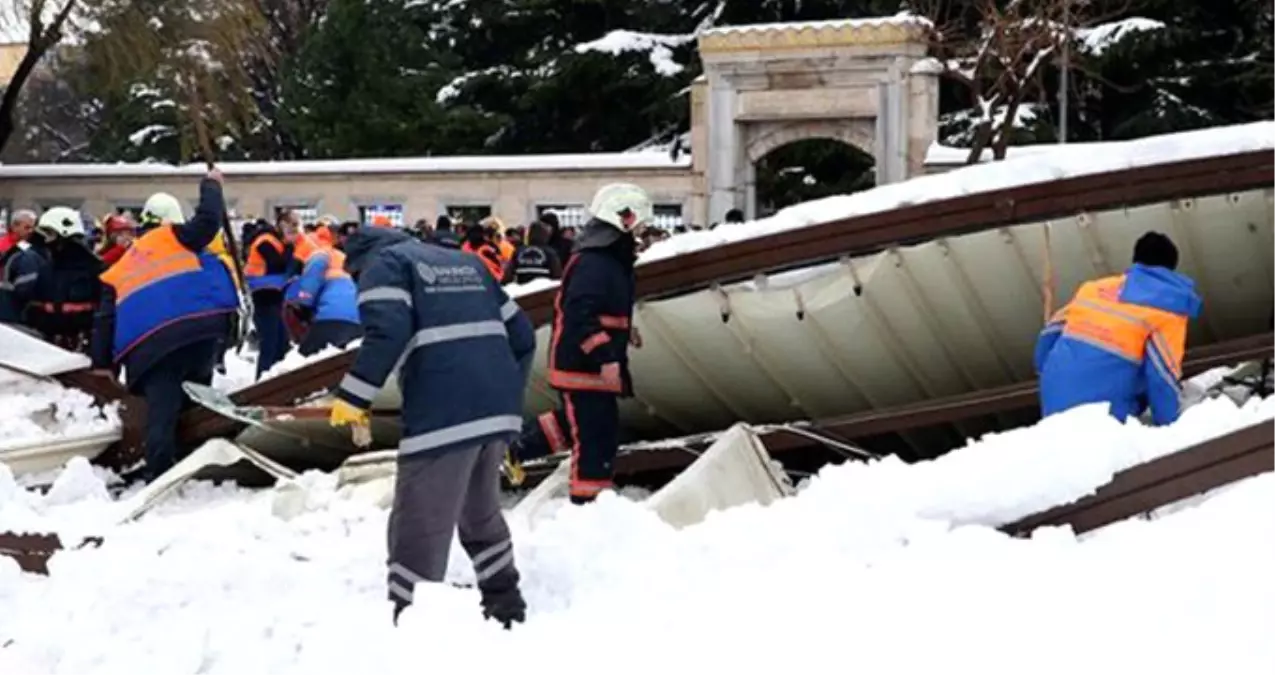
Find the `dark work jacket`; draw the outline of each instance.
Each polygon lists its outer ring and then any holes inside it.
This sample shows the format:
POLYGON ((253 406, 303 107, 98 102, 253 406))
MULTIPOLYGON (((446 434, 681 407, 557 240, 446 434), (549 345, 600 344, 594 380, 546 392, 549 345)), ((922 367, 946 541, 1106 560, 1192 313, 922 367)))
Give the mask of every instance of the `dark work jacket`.
MULTIPOLYGON (((125 369, 129 389, 135 391, 138 384, 153 365, 167 354, 194 343, 210 340, 223 341, 230 332, 233 312, 192 317, 164 326, 147 337, 125 355, 120 363, 125 369)), ((175 236, 182 246, 196 254, 208 247, 222 227, 224 216, 224 202, 221 185, 214 180, 206 179, 201 182, 199 203, 192 218, 182 225, 175 227, 175 236)), ((112 350, 115 332, 115 294, 111 286, 103 284, 102 299, 95 317, 91 352, 94 368, 108 368, 112 366, 112 350)), ((180 302, 182 298, 173 298, 173 302, 180 302)))
POLYGON ((436 230, 428 242, 443 247, 453 249, 461 249, 461 241, 457 234, 451 230, 436 230))
POLYGON ((502 283, 513 283, 524 284, 536 279, 559 279, 562 275, 562 263, 556 251, 546 245, 528 245, 519 248, 506 268, 502 283))
POLYGON ((635 298, 635 273, 636 251, 633 237, 595 219, 589 223, 578 239, 576 251, 567 263, 555 301, 554 322, 549 352, 548 379, 551 386, 561 391, 589 391, 631 395, 632 387, 628 369, 628 344, 635 298), (621 381, 608 380, 600 374, 605 363, 619 363, 621 381))
POLYGON ((35 293, 28 308, 27 324, 47 337, 66 336, 81 334, 92 329, 94 312, 100 301, 102 284, 98 277, 107 267, 81 240, 67 239, 48 244, 38 243, 33 246, 48 262, 38 281, 35 293))
POLYGON ((43 271, 48 267, 48 260, 31 246, 26 240, 13 246, 0 256, 0 323, 21 324, 25 318, 28 306, 36 294, 43 271))
POLYGON ((355 361, 338 388, 335 396, 361 409, 368 409, 391 374, 397 373, 402 399, 403 433, 399 448, 401 458, 441 453, 498 440, 512 441, 521 430, 524 394, 535 350, 535 335, 530 321, 474 256, 419 242, 396 230, 366 229, 347 241, 348 266, 359 273, 359 311, 365 334, 355 361))

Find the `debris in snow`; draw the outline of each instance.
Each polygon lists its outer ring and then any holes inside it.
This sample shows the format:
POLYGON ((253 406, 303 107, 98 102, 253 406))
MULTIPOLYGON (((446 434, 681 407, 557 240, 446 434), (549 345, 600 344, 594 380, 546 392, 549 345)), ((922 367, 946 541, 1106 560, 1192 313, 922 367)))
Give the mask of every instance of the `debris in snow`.
MULTIPOLYGON (((226 353, 226 374, 215 373, 213 387, 225 392, 235 392, 249 387, 256 383, 256 364, 257 352, 246 350, 242 355, 232 352, 226 353)), ((302 356, 294 346, 284 358, 262 374, 262 380, 274 378, 300 369, 308 365, 340 354, 357 350, 362 342, 359 338, 343 348, 331 346, 309 356, 302 356)))
MULTIPOLYGON (((429 625, 438 662, 457 662, 491 646, 526 654, 570 630, 591 660, 612 653, 615 635, 657 646, 668 659, 642 663, 642 668, 751 672, 759 670, 933 672, 957 662, 978 664, 980 672, 1015 674, 1047 652, 1049 673, 1080 672, 1098 660, 1136 663, 1149 672, 1263 673, 1275 654, 1270 638, 1275 581, 1268 569, 1274 534, 1265 521, 1275 504, 1275 475, 1254 477, 1189 509, 1152 521, 1113 526, 1079 540, 1062 528, 1041 530, 1029 539, 1014 539, 976 523, 998 521, 1052 499, 1067 499, 1137 455, 1161 454, 1252 421, 1275 406, 1271 399, 1241 409, 1222 401, 1203 404, 1166 429, 1146 429, 1082 409, 1037 426, 983 439, 943 460, 911 466, 888 462, 827 467, 802 494, 765 507, 745 506, 715 514, 701 524, 676 532, 643 506, 607 493, 590 507, 547 510, 535 526, 510 521, 529 611, 528 623, 508 633, 479 619, 473 590, 439 585, 417 589, 421 599, 393 629, 384 590, 385 511, 361 500, 334 498, 287 521, 271 516, 273 494, 194 482, 139 521, 97 532, 107 538, 103 547, 63 551, 53 558, 48 579, 0 569, 0 632, 8 641, 0 656, 4 672, 184 671, 301 673, 342 669, 390 673, 418 671, 419 629, 429 625), (739 644, 802 643, 801 650, 738 649, 739 644), (914 649, 916 630, 925 630, 929 649, 914 649), (844 650, 844 635, 856 635, 856 649, 844 650), (1059 634, 1069 635, 1069 649, 1056 649, 1059 634), (839 607, 837 621, 826 620, 829 606, 839 607), (1182 592, 1164 593, 1166 581, 1182 592)), ((50 532, 90 519, 101 504, 50 506, 42 516, 50 532)), ((463 550, 453 545, 449 581, 473 579, 463 550)), ((532 673, 562 669, 556 662, 531 660, 524 669, 532 673)))
POLYGON ((1077 30, 1076 35, 1083 43, 1087 51, 1095 56, 1100 56, 1109 48, 1130 35, 1138 33, 1161 30, 1165 28, 1165 24, 1157 20, 1140 17, 1133 17, 1077 30))
POLYGON ((657 73, 667 76, 672 76, 681 72, 685 67, 673 60, 672 48, 683 45, 695 39, 695 35, 664 35, 638 32, 626 30, 613 30, 599 39, 576 45, 574 50, 578 53, 598 52, 614 55, 618 55, 625 52, 643 51, 648 52, 650 61, 657 73))
POLYGON ((111 432, 120 428, 117 403, 100 406, 95 404, 93 397, 83 391, 67 388, 56 382, 35 380, 19 376, 0 375, 0 439, 0 450, 51 440, 111 432))
POLYGON ((49 506, 65 505, 84 500, 109 500, 110 496, 105 483, 87 460, 82 457, 73 457, 68 462, 45 495, 45 504, 49 506))

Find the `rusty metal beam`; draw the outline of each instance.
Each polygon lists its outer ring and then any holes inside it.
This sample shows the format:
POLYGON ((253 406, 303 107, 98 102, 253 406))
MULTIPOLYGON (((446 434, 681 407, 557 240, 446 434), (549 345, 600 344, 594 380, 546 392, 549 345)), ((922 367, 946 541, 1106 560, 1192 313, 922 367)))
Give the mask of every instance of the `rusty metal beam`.
MULTIPOLYGON (((1038 390, 1036 381, 1006 386, 900 406, 869 411, 809 423, 808 428, 813 432, 848 442, 952 423, 1002 413, 1018 411, 1036 411, 1038 407, 1038 390)), ((1184 369, 1189 376, 1217 367, 1270 357, 1275 349, 1275 333, 1266 333, 1190 350, 1184 369)), ((615 462, 617 475, 678 469, 690 464, 694 457, 688 453, 671 451, 639 451, 622 454, 615 462)), ((761 440, 772 455, 820 447, 819 443, 806 435, 778 428, 762 436, 761 440)), ((702 440, 691 448, 702 452, 710 443, 702 440)))
POLYGON ((1109 524, 1125 520, 1238 481, 1275 470, 1275 425, 1264 421, 1121 472, 1094 494, 1071 504, 1059 506, 999 528, 1008 534, 1025 535, 1038 527, 1068 525, 1077 534, 1094 530, 1109 524))

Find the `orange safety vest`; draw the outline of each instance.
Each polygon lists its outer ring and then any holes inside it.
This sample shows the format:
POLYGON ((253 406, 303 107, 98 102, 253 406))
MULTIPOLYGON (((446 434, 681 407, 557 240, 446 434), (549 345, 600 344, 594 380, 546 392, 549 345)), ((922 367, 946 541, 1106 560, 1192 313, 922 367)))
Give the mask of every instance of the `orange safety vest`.
POLYGON ((1124 282, 1124 275, 1119 275, 1085 283, 1077 292, 1072 302, 1055 314, 1053 321, 1065 320, 1063 335, 1111 352, 1134 363, 1141 363, 1145 355, 1145 345, 1151 340, 1166 358, 1174 376, 1181 379, 1188 321, 1186 317, 1156 308, 1120 302, 1119 298, 1124 282))
POLYGON ((463 251, 476 255, 492 275, 499 282, 503 277, 504 267, 501 255, 495 246, 488 243, 484 243, 476 247, 471 246, 467 241, 462 246, 463 251))
POLYGON ((143 234, 128 250, 119 261, 100 276, 102 282, 112 287, 115 293, 116 315, 114 342, 114 354, 117 361, 142 340, 166 326, 185 319, 214 314, 235 312, 238 308, 238 292, 231 274, 217 254, 206 250, 196 254, 184 247, 178 239, 171 225, 163 225, 143 234))
POLYGON ((266 261, 260 250, 262 246, 267 246, 282 254, 285 248, 284 244, 273 234, 267 233, 258 236, 250 249, 244 271, 248 287, 253 291, 265 289, 281 289, 286 283, 286 273, 268 274, 266 261))

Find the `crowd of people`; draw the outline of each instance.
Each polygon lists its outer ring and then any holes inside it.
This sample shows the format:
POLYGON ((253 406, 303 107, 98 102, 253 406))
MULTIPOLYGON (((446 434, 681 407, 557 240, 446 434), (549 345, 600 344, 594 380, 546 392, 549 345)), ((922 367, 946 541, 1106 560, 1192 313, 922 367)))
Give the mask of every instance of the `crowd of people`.
POLYGON ((632 394, 627 348, 641 344, 631 320, 635 294, 634 265, 654 217, 652 201, 641 187, 620 183, 601 187, 588 208, 592 218, 577 233, 561 228, 550 214, 521 231, 491 217, 467 227, 442 217, 432 227, 396 228, 380 218, 363 227, 328 219, 306 225, 288 211, 275 221, 248 222, 237 238, 231 231, 220 172, 214 169, 199 184, 199 201, 189 218, 174 195, 157 192, 147 200, 135 227, 127 218, 108 219, 96 244, 77 210, 65 207, 15 214, 0 255, 0 322, 90 354, 95 375, 119 383, 146 402, 143 463, 131 476, 150 482, 172 467, 182 454, 176 437, 180 413, 190 405, 183 383, 209 383, 226 350, 243 343, 250 323, 259 337, 259 374, 284 355, 293 342, 304 354, 364 339, 352 366, 335 389, 330 424, 352 428, 355 445, 369 444, 372 402, 392 374, 402 395, 402 437, 398 445, 398 476, 390 519, 388 591, 395 617, 412 602, 416 583, 443 581, 453 531, 474 562, 483 613, 507 627, 524 619, 525 607, 499 498, 500 470, 514 476, 521 458, 553 449, 571 449, 571 502, 586 503, 610 486, 619 440, 618 399, 632 394), (562 398, 551 446, 537 440, 544 426, 523 421, 523 401, 536 344, 534 327, 502 285, 541 278, 559 279, 547 377, 562 398))

